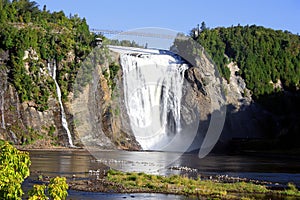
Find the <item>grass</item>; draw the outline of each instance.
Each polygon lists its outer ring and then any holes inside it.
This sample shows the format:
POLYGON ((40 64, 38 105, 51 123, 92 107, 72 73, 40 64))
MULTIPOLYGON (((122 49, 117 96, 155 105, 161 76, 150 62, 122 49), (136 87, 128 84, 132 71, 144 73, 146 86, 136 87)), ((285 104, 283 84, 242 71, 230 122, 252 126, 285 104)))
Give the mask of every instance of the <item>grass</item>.
POLYGON ((136 172, 125 173, 118 171, 113 170, 109 170, 106 176, 106 179, 111 182, 121 184, 124 188, 131 189, 142 192, 146 192, 167 193, 183 195, 200 197, 204 196, 212 198, 223 199, 252 199, 258 197, 266 197, 264 196, 278 197, 287 196, 300 197, 300 193, 295 186, 296 185, 290 184, 288 185, 288 189, 280 191, 270 190, 266 186, 262 185, 258 185, 253 183, 239 182, 233 183, 224 183, 218 182, 211 180, 206 180, 194 179, 182 176, 176 175, 169 176, 151 175, 143 173, 134 173, 136 172))

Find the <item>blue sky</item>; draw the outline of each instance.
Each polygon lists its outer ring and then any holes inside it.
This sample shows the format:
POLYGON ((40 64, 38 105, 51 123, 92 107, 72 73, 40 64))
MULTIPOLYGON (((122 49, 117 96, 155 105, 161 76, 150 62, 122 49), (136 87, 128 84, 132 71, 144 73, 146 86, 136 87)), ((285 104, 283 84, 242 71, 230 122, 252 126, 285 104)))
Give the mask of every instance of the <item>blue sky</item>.
POLYGON ((126 31, 131 29, 147 27, 158 27, 171 29, 180 32, 187 33, 198 24, 205 20, 207 26, 211 28, 223 26, 226 27, 239 24, 244 25, 251 24, 261 25, 270 28, 290 31, 295 34, 300 33, 300 1, 296 0, 221 0, 208 0, 204 1, 200 0, 151 0, 146 1, 140 0, 121 0, 117 1, 107 0, 104 1, 98 0, 35 0, 40 6, 47 5, 47 9, 51 11, 58 11, 63 10, 66 15, 73 14, 77 14, 81 17, 85 17, 91 28, 118 30, 126 31))

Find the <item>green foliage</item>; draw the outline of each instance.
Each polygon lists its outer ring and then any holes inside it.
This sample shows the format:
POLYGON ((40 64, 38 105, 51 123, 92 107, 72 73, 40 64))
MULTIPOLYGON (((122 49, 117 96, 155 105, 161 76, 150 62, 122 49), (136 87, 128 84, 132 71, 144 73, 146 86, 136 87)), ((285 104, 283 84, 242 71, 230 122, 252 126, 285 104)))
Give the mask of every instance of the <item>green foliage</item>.
MULTIPOLYGON (((107 61, 108 63, 110 58, 109 53, 109 51, 106 45, 107 45, 107 40, 103 40, 103 47, 101 48, 97 48, 93 49, 92 53, 87 57, 86 58, 82 66, 78 71, 76 79, 76 81, 73 86, 75 91, 74 96, 77 97, 78 93, 82 92, 85 86, 90 83, 90 82, 94 77, 95 73, 98 73, 98 67, 104 65, 107 61)), ((108 71, 107 73, 106 77, 109 77, 108 71)), ((101 73, 105 73, 104 71, 101 73)), ((102 70, 104 69, 103 67, 102 70)))
POLYGON ((31 163, 28 153, 20 151, 15 148, 7 142, 4 142, 0 147, 0 199, 20 199, 23 194, 22 190, 21 185, 25 178, 29 176, 30 172, 29 167, 31 163))
POLYGON ((253 26, 238 26, 227 28, 219 28, 202 30, 197 38, 195 38, 206 50, 210 55, 218 67, 222 75, 229 81, 229 71, 226 66, 229 60, 237 63, 241 70, 241 76, 245 79, 247 86, 252 92, 256 99, 260 98, 262 95, 269 94, 276 91, 271 82, 275 83, 280 79, 285 90, 293 91, 299 87, 300 73, 300 37, 285 31, 277 31, 259 26, 251 25, 253 26))
POLYGON ((49 186, 43 185, 34 185, 32 190, 29 191, 29 200, 47 200, 50 198, 46 195, 45 191, 48 191, 50 197, 54 200, 65 200, 68 194, 67 190, 68 188, 68 186, 66 182, 66 178, 62 177, 56 177, 51 179, 49 184, 47 185, 49 186))
POLYGON ((115 77, 116 77, 119 70, 120 70, 120 66, 119 65, 115 63, 111 63, 109 66, 109 74, 106 70, 104 73, 104 75, 108 82, 108 84, 112 91, 115 89, 116 83, 115 77))
POLYGON ((49 199, 45 193, 46 187, 45 185, 34 185, 32 191, 31 189, 28 193, 29 197, 28 200, 47 200, 49 199))
POLYGON ((247 199, 252 196, 256 198, 259 193, 263 198, 265 194, 266 195, 274 195, 275 198, 281 195, 299 197, 300 193, 293 184, 288 184, 289 189, 283 191, 271 190, 263 185, 259 185, 249 182, 222 183, 217 181, 207 180, 194 179, 183 176, 176 175, 172 175, 167 177, 158 175, 152 175, 143 173, 139 173, 131 172, 125 173, 118 171, 113 170, 109 170, 107 174, 106 179, 111 182, 120 184, 130 191, 149 192, 174 193, 174 194, 191 195, 213 198, 230 199, 247 199))
POLYGON ((56 129, 55 126, 51 125, 49 128, 48 135, 52 137, 53 137, 54 133, 56 129))
POLYGON ((68 184, 66 182, 66 178, 64 177, 55 177, 57 178, 53 178, 50 180, 50 184, 48 186, 49 193, 50 197, 54 199, 55 200, 59 200, 66 199, 66 198, 68 194, 67 190, 68 188, 68 184))
POLYGON ((204 29, 199 36, 198 40, 200 44, 204 47, 211 56, 213 60, 217 66, 220 73, 222 75, 226 78, 227 81, 229 81, 230 75, 230 71, 227 66, 228 62, 228 60, 224 55, 224 54, 226 47, 225 43, 221 40, 223 39, 219 37, 219 33, 220 34, 218 29, 208 30, 209 29, 204 29))
MULTIPOLYGON (((24 179, 28 177, 30 173, 29 168, 31 164, 30 158, 28 152, 20 151, 7 142, 0 140, 0 199, 20 199, 24 193, 22 190, 21 185, 23 183, 24 179)), ((67 193, 68 186, 66 182, 66 178, 62 177, 57 177, 51 179, 47 187, 44 185, 34 185, 32 190, 28 194, 30 200, 45 200, 49 199, 45 193, 47 188, 50 197, 55 200, 63 200, 67 198, 68 192, 67 193)))
POLYGON ((295 184, 291 183, 288 183, 288 188, 282 192, 282 194, 287 195, 300 197, 300 193, 298 189, 296 188, 295 184))
POLYGON ((286 186, 288 186, 288 190, 290 190, 294 192, 298 192, 298 190, 295 185, 296 184, 291 183, 287 183, 289 184, 286 186))
POLYGON ((27 131, 25 133, 23 130, 22 135, 22 145, 26 145, 31 144, 38 140, 43 139, 44 139, 45 135, 41 134, 41 133, 31 127, 27 127, 27 131))
POLYGON ((57 78, 62 91, 62 96, 65 101, 72 87, 80 64, 91 51, 94 36, 89 32, 89 28, 84 18, 82 19, 75 15, 68 18, 62 11, 50 13, 44 6, 43 11, 39 10, 36 2, 28 0, 20 0, 16 1, 1 1, 0 12, 0 51, 8 51, 10 60, 6 63, 10 72, 9 77, 10 82, 14 85, 19 95, 22 102, 27 101, 33 101, 36 108, 40 111, 48 110, 48 100, 51 96, 55 96, 55 86, 53 81, 47 74, 47 62, 55 60, 58 65, 57 78), (28 58, 25 59, 25 51, 29 52, 28 58))

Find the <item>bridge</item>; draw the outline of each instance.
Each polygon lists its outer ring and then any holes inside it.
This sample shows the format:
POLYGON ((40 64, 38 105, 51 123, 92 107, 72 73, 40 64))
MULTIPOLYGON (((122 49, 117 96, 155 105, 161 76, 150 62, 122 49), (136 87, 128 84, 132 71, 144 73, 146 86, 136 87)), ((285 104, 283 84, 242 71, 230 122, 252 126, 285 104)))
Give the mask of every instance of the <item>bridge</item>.
POLYGON ((175 35, 160 33, 152 33, 148 32, 134 31, 121 31, 115 30, 103 29, 99 29, 91 28, 90 31, 91 32, 98 34, 107 35, 119 35, 117 34, 130 36, 147 37, 154 38, 169 39, 173 39, 177 36, 175 35))
POLYGON ((158 54, 161 52, 157 49, 149 49, 133 47, 127 47, 111 45, 108 45, 108 48, 113 51, 119 53, 134 54, 138 55, 139 54, 158 54))

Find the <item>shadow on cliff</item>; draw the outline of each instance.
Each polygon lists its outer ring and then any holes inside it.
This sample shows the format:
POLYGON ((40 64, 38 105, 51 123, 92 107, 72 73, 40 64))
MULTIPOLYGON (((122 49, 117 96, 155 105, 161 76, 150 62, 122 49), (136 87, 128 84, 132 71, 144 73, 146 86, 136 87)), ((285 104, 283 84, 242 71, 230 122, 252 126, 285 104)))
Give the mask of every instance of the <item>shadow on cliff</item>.
MULTIPOLYGON (((283 152, 290 152, 294 154, 300 154, 300 129, 299 125, 300 119, 300 91, 294 92, 280 92, 262 96, 255 103, 253 102, 249 105, 245 105, 237 109, 234 105, 230 104, 226 106, 226 117, 223 129, 219 139, 217 143, 214 147, 211 153, 224 154, 233 153, 262 152, 274 153, 283 152)), ((203 143, 203 141, 206 136, 211 119, 211 114, 209 114, 206 120, 199 121, 198 133, 193 143, 189 149, 193 152, 198 152, 200 147, 203 143), (195 150, 196 146, 199 148, 195 150)))

